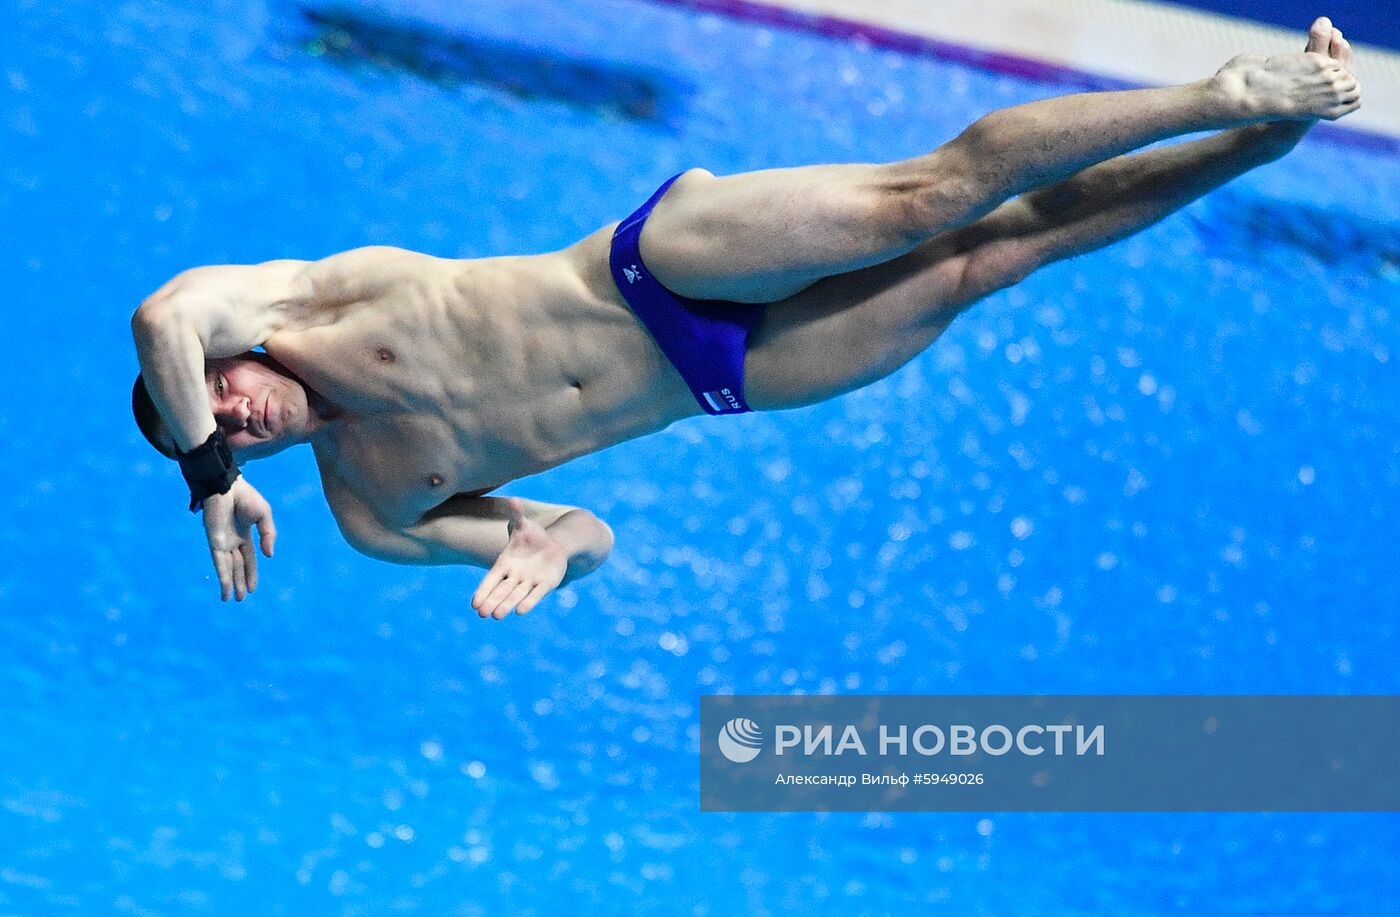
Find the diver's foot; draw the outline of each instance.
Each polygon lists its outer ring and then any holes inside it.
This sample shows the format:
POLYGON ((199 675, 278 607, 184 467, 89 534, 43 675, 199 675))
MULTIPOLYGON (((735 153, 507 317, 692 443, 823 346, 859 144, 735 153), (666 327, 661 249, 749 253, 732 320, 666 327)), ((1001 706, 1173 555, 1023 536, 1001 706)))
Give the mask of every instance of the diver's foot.
POLYGON ((1344 38, 1341 30, 1333 28, 1327 54, 1338 62, 1349 72, 1353 72, 1353 53, 1349 42, 1344 38))
POLYGON ((1327 55, 1332 35, 1336 30, 1328 17, 1318 17, 1310 27, 1305 52, 1309 52, 1327 55))
MULTIPOLYGON (((1320 16, 1311 26, 1305 52, 1324 54, 1341 64, 1346 70, 1351 71, 1353 62, 1353 53, 1341 30, 1333 26, 1329 19, 1320 16)), ((1289 147, 1297 144, 1316 122, 1316 118, 1299 120, 1274 120, 1260 127, 1271 137, 1278 142, 1289 147)))
POLYGON ((1337 28, 1325 17, 1319 17, 1311 26, 1305 51, 1327 55, 1339 63, 1348 71, 1353 71, 1354 58, 1352 49, 1349 43, 1344 37, 1341 29, 1337 28))
POLYGON ((1311 120, 1320 119, 1335 120, 1360 107, 1360 87, 1341 57, 1350 60, 1350 47, 1325 18, 1315 22, 1309 34, 1308 50, 1300 53, 1267 57, 1243 55, 1231 60, 1216 75, 1213 82, 1237 116, 1247 120, 1311 120))

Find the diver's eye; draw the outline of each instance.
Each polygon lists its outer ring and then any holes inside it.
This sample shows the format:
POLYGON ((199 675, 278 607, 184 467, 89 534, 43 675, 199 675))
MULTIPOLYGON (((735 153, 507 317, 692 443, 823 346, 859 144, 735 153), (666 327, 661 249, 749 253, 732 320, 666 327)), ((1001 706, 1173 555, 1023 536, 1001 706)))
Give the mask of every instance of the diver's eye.
POLYGON ((216 374, 215 387, 216 395, 221 398, 223 397, 225 390, 225 381, 222 374, 216 374))

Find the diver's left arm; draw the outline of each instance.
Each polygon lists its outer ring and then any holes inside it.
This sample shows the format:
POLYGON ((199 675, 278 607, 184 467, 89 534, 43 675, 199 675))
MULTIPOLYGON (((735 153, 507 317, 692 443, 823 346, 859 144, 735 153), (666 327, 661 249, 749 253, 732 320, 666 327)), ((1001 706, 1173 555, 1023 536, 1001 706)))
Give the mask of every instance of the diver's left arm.
POLYGON ((613 542, 612 530, 588 510, 515 498, 455 496, 411 526, 387 526, 348 488, 335 486, 323 476, 328 500, 343 534, 355 550, 379 559, 406 564, 433 565, 467 564, 489 570, 472 597, 472 605, 481 617, 503 618, 512 611, 523 615, 556 588, 596 570, 608 558, 613 542))
POLYGON ((472 604, 481 617, 503 618, 513 610, 519 615, 528 612, 550 591, 596 570, 608 558, 613 542, 613 532, 602 520, 587 510, 530 503, 519 498, 504 498, 508 539, 506 547, 497 557, 473 597, 472 604))

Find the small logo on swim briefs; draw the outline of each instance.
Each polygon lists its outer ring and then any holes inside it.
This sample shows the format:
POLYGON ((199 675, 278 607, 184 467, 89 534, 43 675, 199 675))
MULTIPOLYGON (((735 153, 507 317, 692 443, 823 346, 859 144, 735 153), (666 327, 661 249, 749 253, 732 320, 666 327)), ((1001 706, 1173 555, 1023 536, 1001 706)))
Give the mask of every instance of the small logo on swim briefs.
POLYGON ((627 279, 629 284, 634 283, 643 276, 640 268, 636 265, 632 265, 624 268, 623 272, 627 279))
POLYGON ((740 410, 738 397, 733 393, 731 389, 726 387, 715 391, 708 391, 702 394, 712 409, 719 412, 727 410, 735 411, 740 410))
POLYGON ((760 727, 752 720, 745 718, 735 718, 728 721, 722 729, 718 737, 718 747, 725 758, 734 763, 746 763, 751 761, 760 753, 762 742, 762 733, 760 727))

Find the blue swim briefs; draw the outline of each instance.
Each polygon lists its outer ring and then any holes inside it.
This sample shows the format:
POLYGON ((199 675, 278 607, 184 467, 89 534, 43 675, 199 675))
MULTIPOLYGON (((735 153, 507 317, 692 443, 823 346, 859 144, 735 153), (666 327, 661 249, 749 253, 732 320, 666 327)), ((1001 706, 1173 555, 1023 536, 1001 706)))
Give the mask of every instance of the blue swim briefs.
POLYGON ((666 180, 650 199, 617 227, 612 240, 610 259, 611 272, 619 291, 691 390, 700 406, 711 415, 750 412, 743 394, 745 350, 748 337, 761 316, 763 305, 713 300, 694 300, 672 293, 651 275, 641 258, 639 242, 642 229, 654 207, 679 176, 666 180))

